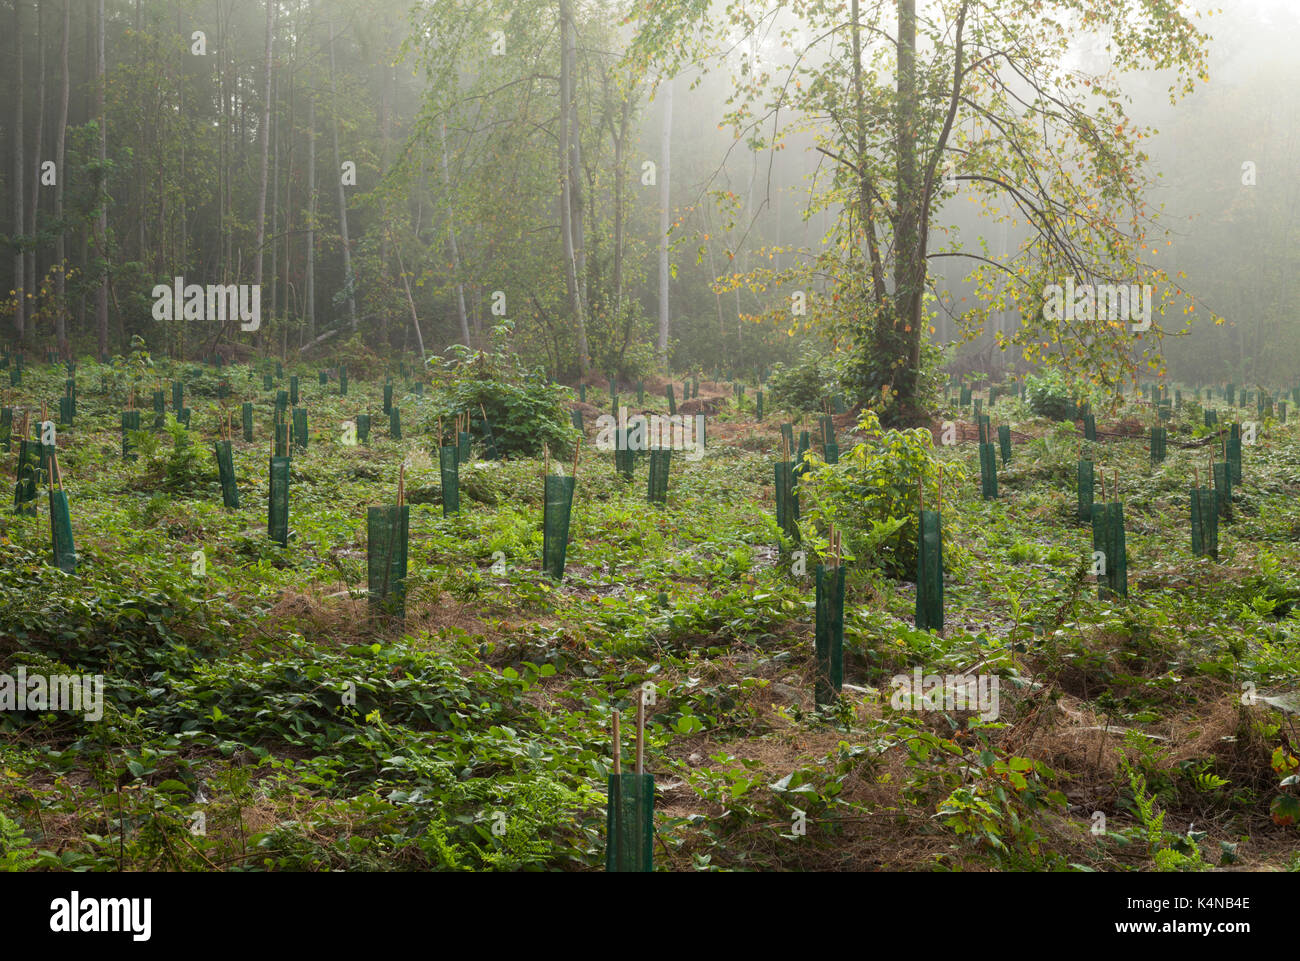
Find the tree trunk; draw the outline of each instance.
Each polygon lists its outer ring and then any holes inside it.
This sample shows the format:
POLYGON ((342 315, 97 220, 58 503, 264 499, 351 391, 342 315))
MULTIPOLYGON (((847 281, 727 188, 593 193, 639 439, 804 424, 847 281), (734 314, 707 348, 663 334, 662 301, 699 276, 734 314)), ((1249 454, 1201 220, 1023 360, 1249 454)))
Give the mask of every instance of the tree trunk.
POLYGON ((32 173, 31 201, 28 211, 27 235, 31 238, 26 254, 27 262, 24 275, 33 297, 33 304, 42 287, 38 263, 37 222, 41 184, 40 170, 44 145, 45 83, 45 62, 43 30, 43 0, 36 0, 37 22, 36 39, 38 51, 37 123, 33 145, 34 162, 29 165, 28 171, 32 173))
POLYGON ((316 336, 315 313, 315 283, 314 279, 315 259, 315 230, 317 210, 315 95, 308 91, 308 161, 307 174, 308 208, 305 234, 306 250, 305 254, 304 305, 306 332, 306 338, 308 342, 314 341, 316 336))
MULTIPOLYGON (((260 289, 263 283, 263 272, 267 198, 270 144, 270 126, 272 110, 272 62, 275 0, 266 0, 266 25, 264 58, 265 70, 264 105, 260 134, 261 144, 260 174, 256 231, 256 252, 254 282, 260 289)), ((256 339, 259 346, 262 340, 262 333, 259 326, 256 339)))
POLYGON ((585 326, 583 302, 575 251, 573 205, 573 178, 571 164, 571 136, 577 136, 571 128, 572 113, 570 109, 573 82, 567 50, 568 46, 567 36, 570 14, 569 0, 560 0, 561 52, 560 113, 561 135, 560 139, 561 199, 561 227, 566 284, 570 310, 577 334, 580 371, 585 377, 590 365, 589 349, 585 326))
POLYGON ((348 226, 346 197, 342 181, 338 139, 339 120, 338 115, 337 85, 335 71, 335 34, 333 21, 331 19, 329 48, 330 60, 330 75, 332 102, 332 118, 334 169, 333 176, 337 178, 341 244, 348 309, 351 330, 355 332, 357 328, 357 318, 348 226))
POLYGON ((671 141, 673 94, 673 83, 670 77, 665 83, 659 167, 658 172, 660 195, 659 228, 659 308, 657 348, 661 362, 667 363, 671 322, 670 309, 670 276, 669 253, 671 159, 671 141))
POLYGON ((926 201, 922 194, 916 154, 918 95, 916 72, 916 0, 897 0, 899 30, 896 126, 897 162, 895 262, 892 322, 883 321, 881 327, 885 337, 881 355, 902 358, 892 379, 892 387, 898 393, 899 417, 908 422, 914 417, 918 379, 920 335, 921 277, 917 275, 924 269, 924 253, 919 251, 921 208, 926 201))
MULTIPOLYGON (((21 17, 22 1, 13 0, 13 14, 14 58, 16 74, 16 94, 14 98, 13 143, 13 181, 12 186, 13 208, 12 233, 15 238, 22 236, 24 229, 24 182, 25 163, 23 141, 25 85, 23 67, 22 21, 21 17)), ((24 343, 26 331, 26 288, 24 276, 25 260, 21 247, 16 246, 13 257, 14 289, 16 297, 14 313, 14 330, 19 346, 24 343)))
POLYGON ((62 225, 65 172, 65 144, 70 92, 69 55, 71 0, 65 0, 64 5, 62 34, 60 51, 61 77, 60 111, 56 137, 56 153, 55 220, 58 225, 55 256, 57 264, 55 279, 56 299, 56 343, 62 355, 69 359, 71 355, 67 334, 66 287, 65 271, 66 267, 66 228, 62 225))
POLYGON ((456 278, 456 291, 458 318, 463 342, 468 347, 472 347, 467 317, 463 285, 461 278, 461 267, 453 214, 452 184, 450 175, 445 123, 441 123, 440 128, 444 182, 447 193, 447 226, 453 274, 456 278))
POLYGON ((99 353, 102 359, 108 352, 108 299, 109 293, 107 215, 107 188, 105 171, 107 158, 105 95, 106 71, 105 48, 105 0, 98 0, 97 49, 97 75, 96 102, 99 130, 99 158, 101 170, 97 200, 98 205, 97 234, 97 251, 102 260, 100 281, 96 296, 96 321, 99 353))

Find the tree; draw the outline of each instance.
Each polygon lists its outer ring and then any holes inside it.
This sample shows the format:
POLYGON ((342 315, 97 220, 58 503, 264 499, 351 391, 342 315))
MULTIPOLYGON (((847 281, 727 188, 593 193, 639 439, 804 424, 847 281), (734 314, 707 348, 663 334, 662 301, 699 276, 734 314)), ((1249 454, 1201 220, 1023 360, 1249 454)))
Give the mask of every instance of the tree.
POLYGON ((21 10, 24 0, 13 0, 13 38, 16 79, 16 94, 14 98, 13 143, 12 161, 13 165, 12 202, 13 216, 12 227, 14 290, 16 298, 14 312, 14 329, 17 340, 21 344, 25 337, 26 288, 24 274, 25 260, 21 238, 24 230, 24 176, 25 160, 23 146, 23 104, 25 97, 23 66, 23 34, 21 10))
MULTIPOLYGON (((1136 353, 1160 371, 1160 324, 1135 339, 1126 326, 1091 316, 1064 322, 1041 311, 1045 290, 1051 283, 1159 283, 1160 313, 1184 292, 1146 255, 1156 228, 1142 195, 1150 182, 1140 141, 1148 134, 1127 117, 1116 76, 1075 68, 1070 59, 1080 35, 1107 30, 1116 65, 1124 69, 1168 69, 1176 76, 1171 99, 1205 77, 1205 39, 1187 15, 1161 0, 943 0, 918 11, 915 0, 852 1, 847 18, 841 4, 818 0, 729 8, 727 17, 710 21, 707 2, 653 8, 643 17, 634 54, 673 63, 672 47, 687 33, 711 39, 713 60, 724 59, 739 35, 788 52, 774 68, 734 63, 735 105, 726 119, 753 149, 782 149, 794 133, 809 132, 833 168, 829 184, 809 208, 829 203, 839 210, 829 246, 782 271, 763 267, 729 279, 757 291, 785 286, 811 289, 818 278, 829 279, 827 294, 812 299, 804 326, 820 330, 841 353, 843 377, 858 399, 879 405, 885 422, 916 422, 924 418, 926 307, 930 262, 941 257, 969 260, 981 303, 963 318, 965 336, 977 336, 991 310, 1020 309, 1022 324, 999 345, 1018 347, 1027 361, 1059 365, 1116 388, 1137 371, 1136 353), (945 203, 960 194, 979 203, 989 224, 1025 225, 1027 239, 1003 261, 934 238, 948 227, 936 220, 945 203)), ((787 300, 772 306, 767 316, 789 323, 787 300)))

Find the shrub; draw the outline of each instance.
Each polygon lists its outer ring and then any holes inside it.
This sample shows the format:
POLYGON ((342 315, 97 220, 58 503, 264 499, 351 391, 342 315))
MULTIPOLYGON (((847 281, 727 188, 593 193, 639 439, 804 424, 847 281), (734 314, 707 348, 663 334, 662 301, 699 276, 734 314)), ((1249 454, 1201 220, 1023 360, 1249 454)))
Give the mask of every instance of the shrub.
POLYGON ((822 410, 823 399, 839 389, 829 361, 811 348, 805 347, 798 361, 790 367, 778 362, 772 369, 767 379, 767 394, 772 407, 794 412, 813 412, 822 410))
POLYGON ((876 413, 866 409, 859 420, 858 429, 866 434, 866 440, 840 456, 839 464, 820 466, 800 481, 800 497, 807 506, 802 515, 816 526, 831 524, 842 534, 844 546, 857 564, 879 568, 892 576, 911 578, 915 573, 919 521, 918 508, 918 483, 923 484, 927 507, 937 505, 940 483, 950 487, 961 480, 962 468, 955 464, 945 464, 937 458, 931 433, 923 428, 882 431, 876 413))
POLYGON ((1094 401, 1092 386, 1085 383, 1070 380, 1060 370, 1050 369, 1036 375, 1027 375, 1025 401, 1032 413, 1054 420, 1069 420, 1073 402, 1094 401))

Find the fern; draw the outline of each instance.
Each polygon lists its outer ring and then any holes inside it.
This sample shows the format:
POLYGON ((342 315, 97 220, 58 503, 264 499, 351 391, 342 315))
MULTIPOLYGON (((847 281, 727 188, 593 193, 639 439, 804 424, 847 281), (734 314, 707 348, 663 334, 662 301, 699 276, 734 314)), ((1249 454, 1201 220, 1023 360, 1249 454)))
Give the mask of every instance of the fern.
POLYGON ((19 824, 7 818, 4 814, 0 813, 0 872, 17 872, 29 870, 39 862, 32 845, 19 824))

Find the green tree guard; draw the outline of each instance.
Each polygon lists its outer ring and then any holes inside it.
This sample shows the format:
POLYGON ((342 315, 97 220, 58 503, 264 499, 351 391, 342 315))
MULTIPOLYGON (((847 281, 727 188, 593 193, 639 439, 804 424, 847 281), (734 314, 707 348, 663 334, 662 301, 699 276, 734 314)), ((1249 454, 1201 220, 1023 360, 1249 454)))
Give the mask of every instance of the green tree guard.
POLYGON ((577 478, 569 476, 547 475, 544 482, 543 551, 543 570, 557 581, 563 579, 568 543, 572 500, 577 478))
POLYGON ((19 515, 29 515, 34 516, 37 512, 36 501, 38 494, 38 487, 44 473, 40 466, 40 457, 34 442, 21 438, 19 446, 19 453, 15 471, 16 479, 14 498, 14 512, 19 515))
POLYGON ((991 443, 991 424, 990 415, 984 414, 976 414, 978 441, 979 445, 991 443))
POLYGON ((184 390, 184 384, 180 381, 175 381, 172 385, 172 406, 174 412, 179 412, 184 406, 183 400, 184 390))
POLYGON ((1174 401, 1175 409, 1182 410, 1183 402, 1181 390, 1175 390, 1175 399, 1174 401))
POLYGON ((616 402, 618 394, 615 374, 611 373, 607 375, 608 384, 611 400, 616 402))
POLYGON ((329 375, 327 370, 321 370, 318 375, 318 381, 321 386, 327 386, 329 381, 329 375))
POLYGON ((1285 401, 1279 401, 1277 405, 1277 411, 1279 420, 1281 424, 1287 424, 1287 413, 1288 403, 1285 401))
POLYGON ((67 574, 75 574, 77 561, 71 525, 68 501, 64 489, 51 486, 49 493, 49 501, 52 543, 52 564, 67 574))
POLYGON ((804 430, 800 432, 799 442, 794 464, 794 471, 796 480, 808 471, 808 467, 804 459, 804 455, 811 447, 810 435, 809 431, 804 430))
POLYGON ((1150 454, 1152 463, 1161 463, 1166 459, 1167 447, 1167 429, 1163 427, 1153 427, 1150 431, 1150 454))
POLYGON ((1084 436, 1087 441, 1097 441, 1097 436, 1095 415, 1089 413, 1085 415, 1083 419, 1084 423, 1084 436))
POLYGON ((289 396, 291 405, 296 407, 299 403, 300 398, 299 385, 299 377, 295 375, 290 376, 289 396))
POLYGON ((284 375, 283 367, 282 363, 277 361, 275 365, 275 378, 278 380, 282 379, 284 375))
POLYGON ((156 426, 162 426, 157 422, 162 420, 165 413, 165 393, 160 389, 152 392, 152 399, 153 409, 156 415, 160 415, 156 419, 156 426))
POLYGON ((13 387, 21 386, 22 376, 22 370, 17 367, 11 367, 9 373, 10 385, 13 387))
POLYGON ((972 391, 970 387, 963 385, 960 391, 960 407, 964 409, 970 406, 972 402, 972 391))
POLYGON ((1236 388, 1234 384, 1228 384, 1225 393, 1225 399, 1227 404, 1231 406, 1235 404, 1235 394, 1236 388))
POLYGON ((1105 572, 1099 575, 1099 598, 1105 600, 1112 596, 1127 596, 1127 577, 1125 537, 1122 502, 1112 502, 1104 504, 1094 504, 1092 512, 1094 553, 1101 552, 1105 572))
POLYGON ((1207 427, 1217 426, 1217 411, 1208 409, 1203 412, 1204 420, 1204 425, 1207 427))
POLYGON ((792 461, 780 461, 775 464, 775 487, 776 513, 778 526, 785 536, 795 541, 800 540, 799 523, 799 509, 797 495, 797 481, 792 461))
POLYGON ((72 402, 72 398, 67 396, 59 397, 59 416, 58 423, 62 426, 73 426, 74 418, 72 402))
POLYGON ((443 515, 448 516, 457 513, 459 509, 459 490, 458 481, 459 453, 458 446, 449 444, 439 447, 439 461, 442 490, 442 499, 443 515))
POLYGON ((400 409, 393 406, 389 412, 390 422, 390 437, 393 441, 402 439, 400 419, 400 409))
POLYGON ((763 411, 764 405, 763 396, 763 392, 761 389, 757 391, 756 400, 756 421, 760 423, 763 419, 763 411))
POLYGON ((185 407, 175 414, 177 422, 183 425, 187 430, 190 429, 191 424, 192 408, 185 407))
MULTIPOLYGON (((290 458, 282 456, 275 456, 270 459, 270 488, 268 506, 268 534, 270 539, 283 547, 287 547, 288 535, 289 489, 289 478, 290 458)), ((277 425, 277 429, 283 425, 277 425)))
POLYGON ((973 412, 977 419, 981 416, 982 410, 982 398, 973 398, 973 412))
POLYGON ((130 438, 130 431, 140 430, 140 412, 136 410, 121 411, 121 456, 124 461, 135 461, 139 456, 134 453, 130 438))
POLYGON ((669 383, 666 387, 665 392, 669 407, 670 416, 676 415, 676 402, 673 384, 669 383))
POLYGON ((653 872, 653 835, 654 779, 652 774, 612 773, 608 775, 607 835, 606 872, 653 872))
POLYGON ((244 442, 251 443, 253 440, 253 406, 251 402, 243 402, 241 409, 241 413, 243 436, 244 442))
POLYGON ((306 450, 309 442, 307 410, 301 407, 293 409, 292 415, 293 421, 293 443, 299 450, 306 450))
POLYGON ((458 434, 458 463, 468 463, 472 457, 471 438, 471 434, 467 431, 460 431, 458 434))
POLYGON ((617 418, 619 406, 619 396, 616 392, 611 399, 611 410, 614 416, 617 418))
POLYGON ((943 631, 943 582, 944 570, 942 552, 942 539, 941 518, 937 511, 922 509, 920 513, 920 523, 918 535, 918 560, 916 614, 916 625, 919 630, 943 631))
POLYGON ((284 390, 278 390, 275 397, 274 408, 275 415, 278 417, 286 413, 289 407, 289 401, 288 392, 284 390))
POLYGON ((1231 466, 1227 461, 1213 463, 1212 467, 1214 487, 1220 516, 1227 520, 1232 521, 1232 485, 1231 466))
POLYGON ((583 430, 583 419, 581 409, 574 408, 576 409, 571 410, 571 422, 573 427, 579 430, 583 430))
POLYGON ((839 450, 838 444, 833 441, 825 445, 825 460, 828 465, 833 465, 838 464, 839 450))
POLYGON ((274 456, 288 458, 289 454, 289 428, 287 423, 282 419, 278 418, 275 422, 274 451, 274 456))
POLYGON ((822 433, 822 438, 823 446, 835 443, 836 439, 832 416, 830 415, 821 415, 820 420, 820 425, 822 433))
POLYGON ((232 446, 230 440, 219 440, 214 443, 214 447, 219 473, 219 480, 222 491, 224 507, 232 509, 238 509, 240 505, 239 493, 236 481, 233 460, 232 446))
POLYGON ((0 448, 7 453, 11 452, 12 448, 12 433, 13 409, 9 407, 0 408, 0 448))
POLYGON ((389 415, 392 408, 393 392, 393 388, 391 384, 385 384, 383 391, 383 414, 389 415))
POLYGON ((652 448, 650 454, 647 499, 649 503, 666 504, 671 458, 671 448, 652 448))
POLYGON ((842 690, 843 670, 843 634, 845 567, 841 565, 829 566, 818 564, 815 571, 816 593, 815 616, 815 647, 816 675, 814 689, 816 705, 820 707, 832 704, 842 690))
POLYGON ((1231 467, 1231 479, 1234 487, 1240 486, 1242 482, 1242 441, 1237 431, 1238 425, 1234 424, 1233 436, 1229 437, 1226 444, 1226 459, 1231 467))
POLYGON ((784 444, 785 452, 793 451, 795 448, 793 433, 793 425, 789 423, 782 423, 780 429, 784 444))
POLYGON ((998 426, 998 439, 1001 459, 1004 466, 1009 465, 1011 458, 1011 430, 1008 424, 1003 424, 998 426))
POLYGON ((587 399, 587 385, 584 383, 579 383, 579 398, 581 402, 585 403, 587 399))
POLYGON ((998 485, 996 467, 996 457, 994 445, 990 443, 980 443, 979 448, 981 475, 981 494, 984 499, 996 499, 998 495, 998 485))
POLYGON ((1219 554, 1218 531, 1218 509, 1216 491, 1212 488, 1191 488, 1191 521, 1192 549, 1195 556, 1209 556, 1217 561, 1219 554))
POLYGON ((346 396, 348 392, 348 378, 346 365, 339 368, 339 376, 340 396, 346 396))
POLYGON ((358 441, 361 443, 368 443, 368 439, 371 423, 371 419, 369 414, 358 414, 355 418, 355 422, 358 441))
POLYGON ((69 405, 70 413, 68 423, 72 423, 71 418, 74 418, 76 414, 76 398, 77 392, 75 379, 69 378, 65 380, 65 395, 69 400, 69 405))
POLYGON ((271 374, 268 373, 263 375, 263 390, 270 390, 274 388, 274 380, 271 374))
POLYGON ((636 456, 636 451, 632 450, 630 446, 631 427, 616 431, 616 439, 614 455, 616 473, 624 480, 631 480, 634 476, 636 456))
POLYGON ((409 505, 369 506, 367 520, 367 551, 368 601, 372 615, 383 615, 400 619, 405 617, 405 582, 407 574, 409 535, 409 505))
POLYGON ((832 399, 832 407, 833 413, 839 415, 847 412, 847 408, 845 399, 842 393, 837 392, 832 399))

